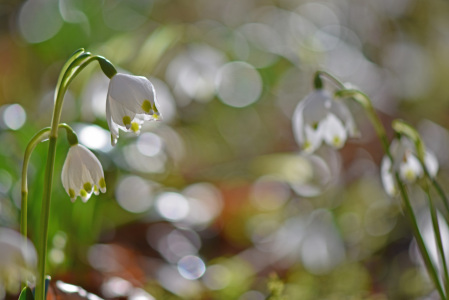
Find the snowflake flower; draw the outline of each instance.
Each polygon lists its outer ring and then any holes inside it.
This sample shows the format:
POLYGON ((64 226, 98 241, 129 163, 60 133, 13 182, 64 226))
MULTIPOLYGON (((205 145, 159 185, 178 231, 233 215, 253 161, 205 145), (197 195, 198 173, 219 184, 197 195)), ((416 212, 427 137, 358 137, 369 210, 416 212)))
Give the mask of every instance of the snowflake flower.
POLYGON ((90 198, 92 193, 98 195, 100 190, 103 194, 106 190, 106 185, 101 164, 95 155, 85 147, 79 144, 74 144, 70 148, 63 166, 61 177, 64 188, 73 202, 79 195, 84 203, 90 198))
POLYGON ((323 142, 337 149, 342 148, 348 137, 353 137, 357 136, 357 130, 352 115, 346 106, 342 102, 333 101, 332 96, 326 91, 322 89, 317 89, 312 92, 302 101, 297 105, 292 118, 294 135, 297 142, 305 153, 312 153, 320 147, 323 142))
POLYGON ((146 120, 159 120, 161 116, 159 112, 154 86, 147 78, 140 76, 136 76, 118 73, 111 78, 109 85, 106 106, 106 116, 111 134, 111 144, 115 145, 119 136, 119 129, 128 132, 132 132, 139 134, 142 123, 146 120))
MULTIPOLYGON (((398 192, 393 173, 398 172, 400 179, 407 183, 414 183, 418 179, 423 177, 424 171, 416 155, 413 151, 413 146, 408 139, 394 139, 390 146, 390 151, 393 157, 394 165, 392 166, 390 158, 384 156, 381 165, 381 175, 382 183, 387 194, 391 196, 396 196, 398 192)), ((424 164, 425 164, 430 176, 434 177, 438 171, 438 162, 434 154, 429 151, 426 151, 424 157, 424 164)))

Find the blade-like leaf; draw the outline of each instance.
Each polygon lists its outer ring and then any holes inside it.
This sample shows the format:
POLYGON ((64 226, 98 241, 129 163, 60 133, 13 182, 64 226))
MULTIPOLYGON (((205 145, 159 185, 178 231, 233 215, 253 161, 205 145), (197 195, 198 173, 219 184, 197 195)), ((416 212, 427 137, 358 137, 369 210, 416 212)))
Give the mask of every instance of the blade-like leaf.
POLYGON ((20 300, 34 300, 34 298, 32 290, 27 286, 28 287, 24 287, 20 294, 19 299, 20 300))

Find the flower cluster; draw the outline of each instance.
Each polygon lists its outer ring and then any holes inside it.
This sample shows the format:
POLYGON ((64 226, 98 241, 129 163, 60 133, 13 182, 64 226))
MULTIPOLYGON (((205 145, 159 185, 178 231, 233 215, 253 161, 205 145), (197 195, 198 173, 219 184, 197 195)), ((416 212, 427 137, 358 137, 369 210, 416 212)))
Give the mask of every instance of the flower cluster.
MULTIPOLYGON (((106 115, 111 134, 111 144, 115 145, 119 136, 119 129, 129 132, 133 132, 139 134, 142 123, 146 120, 159 120, 161 116, 158 108, 154 86, 146 77, 117 73, 111 78, 108 90, 106 105, 106 115)), ((61 177, 64 188, 73 202, 79 195, 85 203, 93 193, 97 195, 100 191, 104 193, 106 190, 106 185, 101 164, 94 154, 76 141, 71 145, 64 163, 61 177)))
POLYGON ((341 148, 345 143, 348 137, 355 137, 358 133, 352 116, 348 108, 342 102, 333 100, 329 92, 323 89, 316 89, 297 105, 292 118, 294 135, 297 142, 305 153, 312 153, 320 147, 323 142, 337 149, 341 148))
MULTIPOLYGON (((390 150, 394 163, 392 164, 391 160, 388 156, 384 156, 381 165, 381 177, 384 188, 388 195, 393 196, 397 195, 398 191, 394 176, 397 171, 400 179, 407 183, 413 183, 424 176, 424 171, 420 162, 414 150, 414 147, 408 139, 403 138, 393 140, 390 146, 390 150)), ((426 150, 424 157, 424 164, 430 176, 434 177, 438 171, 439 166, 436 157, 430 152, 426 150)))

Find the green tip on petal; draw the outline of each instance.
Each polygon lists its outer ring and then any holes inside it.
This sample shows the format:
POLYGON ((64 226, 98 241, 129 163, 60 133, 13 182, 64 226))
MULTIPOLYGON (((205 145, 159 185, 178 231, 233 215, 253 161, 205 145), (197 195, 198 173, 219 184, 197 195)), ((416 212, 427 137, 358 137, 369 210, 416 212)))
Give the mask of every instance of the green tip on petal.
POLYGON ((89 194, 85 191, 87 190, 81 189, 80 191, 80 195, 82 198, 86 198, 88 195, 89 194))
POLYGON ((149 114, 152 109, 152 105, 150 101, 148 100, 144 100, 142 104, 142 106, 141 106, 145 113, 149 114))
POLYGON ((130 124, 131 126, 131 118, 128 116, 124 116, 123 119, 123 123, 127 128, 130 124))
POLYGON ((87 182, 83 185, 83 186, 85 190, 89 193, 92 191, 93 187, 91 183, 87 182))
POLYGON ((152 104, 152 108, 155 113, 159 114, 159 112, 155 104, 152 104))
POLYGON ((101 178, 98 184, 99 184, 101 192, 103 192, 103 194, 106 190, 106 183, 104 178, 101 178))
POLYGON ((68 193, 71 199, 75 199, 76 195, 74 190, 73 189, 69 189, 68 193))

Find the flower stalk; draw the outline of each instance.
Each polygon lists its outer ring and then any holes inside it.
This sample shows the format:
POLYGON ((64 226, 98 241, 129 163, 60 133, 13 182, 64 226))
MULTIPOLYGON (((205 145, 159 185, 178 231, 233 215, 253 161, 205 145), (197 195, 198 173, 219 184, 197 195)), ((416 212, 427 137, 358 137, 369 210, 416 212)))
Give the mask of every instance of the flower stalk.
MULTIPOLYGON (((391 168, 395 164, 393 155, 390 150, 389 143, 385 128, 375 110, 369 97, 361 91, 354 89, 346 89, 344 85, 337 79, 333 76, 326 72, 318 71, 316 77, 324 74, 335 82, 342 88, 334 93, 334 98, 349 98, 360 104, 365 110, 379 138, 384 151, 391 163, 391 168)), ((431 260, 430 255, 418 226, 416 216, 407 193, 405 185, 401 178, 397 169, 394 168, 393 177, 396 185, 399 189, 399 193, 404 203, 406 213, 410 221, 412 229, 427 270, 439 294, 442 299, 447 299, 445 292, 439 278, 437 269, 431 260)), ((431 179, 424 163, 424 159, 425 151, 424 146, 416 132, 403 124, 397 122, 392 125, 395 130, 399 129, 405 133, 415 141, 415 145, 417 150, 419 159, 425 171, 426 177, 431 179)), ((444 255, 435 207, 430 196, 427 188, 426 192, 428 196, 431 209, 433 227, 437 241, 436 242, 445 267, 446 291, 448 291, 447 286, 448 278, 444 255)), ((440 189, 439 193, 443 194, 440 189)))
POLYGON ((59 76, 55 92, 55 99, 49 136, 49 146, 48 150, 44 181, 44 188, 39 233, 38 253, 39 257, 38 264, 38 275, 36 289, 36 300, 45 300, 45 286, 46 260, 47 252, 48 226, 50 210, 51 196, 56 150, 56 144, 58 136, 58 130, 63 104, 64 96, 71 81, 90 63, 96 59, 99 63, 104 73, 110 78, 114 76, 116 71, 112 64, 103 57, 89 54, 82 49, 75 51, 65 64, 59 76))

